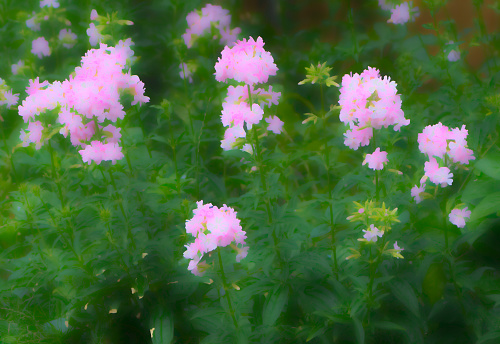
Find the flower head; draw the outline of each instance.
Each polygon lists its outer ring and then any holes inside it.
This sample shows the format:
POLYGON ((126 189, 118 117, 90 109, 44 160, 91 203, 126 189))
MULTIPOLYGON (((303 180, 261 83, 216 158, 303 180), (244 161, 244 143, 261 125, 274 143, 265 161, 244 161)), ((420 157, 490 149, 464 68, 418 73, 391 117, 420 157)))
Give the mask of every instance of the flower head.
POLYGON ((217 81, 224 82, 228 79, 233 79, 239 82, 243 82, 249 85, 253 85, 257 83, 264 83, 268 81, 269 76, 275 75, 278 69, 271 54, 263 49, 264 43, 260 36, 256 42, 251 36, 248 42, 245 38, 241 41, 237 41, 235 45, 230 49, 227 45, 222 52, 215 66, 216 73, 215 74, 217 81))
POLYGON ((470 219, 471 211, 468 210, 468 207, 464 207, 466 208, 460 209, 456 208, 451 211, 449 215, 449 219, 451 223, 455 225, 459 228, 463 228, 464 227, 466 222, 466 218, 470 219))
POLYGON ((410 10, 410 6, 412 5, 412 1, 409 2, 411 3, 405 2, 390 10, 392 14, 391 17, 388 21, 390 23, 399 24, 403 24, 411 20, 414 21, 416 16, 417 18, 419 14, 418 6, 410 10))
POLYGON ((42 58, 42 56, 49 56, 51 53, 48 42, 44 37, 40 37, 32 41, 32 47, 31 52, 36 55, 40 58, 42 58))
POLYGON ((383 164, 388 162, 387 156, 387 152, 383 151, 380 151, 380 149, 378 146, 375 151, 371 154, 367 154, 364 161, 363 161, 362 165, 364 165, 368 162, 368 167, 374 170, 382 170, 383 168, 383 164))
POLYGON ((194 236, 195 240, 193 243, 186 245, 186 250, 183 257, 194 260, 190 264, 189 270, 193 271, 196 267, 204 254, 216 249, 218 246, 223 247, 230 245, 238 252, 236 259, 238 262, 247 255, 248 247, 242 247, 245 245, 246 233, 241 229, 240 220, 236 218, 236 213, 233 208, 228 207, 224 204, 221 208, 207 204, 203 205, 203 200, 196 203, 198 208, 193 211, 194 215, 192 219, 186 221, 186 232, 194 236), (236 245, 231 244, 233 241, 236 245), (238 244, 243 246, 237 247, 238 244))
POLYGON ((71 29, 62 29, 59 33, 59 40, 63 42, 63 46, 67 48, 69 48, 73 47, 77 39, 77 35, 72 32, 71 33, 71 29))
POLYGON ((385 232, 381 231, 376 227, 372 224, 371 224, 369 229, 367 230, 363 230, 364 234, 365 233, 363 237, 369 242, 376 242, 379 236, 381 238, 384 233, 385 232))

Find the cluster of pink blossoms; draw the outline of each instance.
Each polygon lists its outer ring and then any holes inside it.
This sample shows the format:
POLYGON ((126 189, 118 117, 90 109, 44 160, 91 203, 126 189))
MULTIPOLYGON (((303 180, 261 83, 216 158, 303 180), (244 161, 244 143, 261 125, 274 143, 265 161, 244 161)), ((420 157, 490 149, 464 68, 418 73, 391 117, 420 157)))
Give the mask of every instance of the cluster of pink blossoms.
POLYGON ((379 129, 393 125, 395 131, 399 131, 401 127, 408 125, 411 121, 404 118, 404 113, 401 108, 401 99, 396 89, 397 84, 387 76, 381 79, 379 72, 376 68, 369 67, 360 74, 347 74, 343 76, 338 104, 341 106, 340 116, 340 120, 344 123, 349 125, 350 129, 344 135, 345 137, 344 144, 350 148, 356 150, 361 146, 367 146, 373 136, 373 129, 379 129))
POLYGON ((412 188, 411 192, 417 203, 421 201, 420 193, 424 192, 425 188, 425 184, 427 177, 432 183, 445 187, 452 184, 453 180, 453 173, 451 173, 449 167, 450 163, 464 164, 468 164, 470 160, 474 160, 473 151, 467 148, 467 140, 468 132, 463 124, 462 128, 455 128, 451 130, 447 127, 439 123, 435 125, 425 127, 422 133, 418 133, 418 141, 420 151, 428 156, 429 160, 424 164, 425 177, 420 180, 420 187, 416 186, 412 188), (440 159, 447 166, 441 166, 437 159, 440 159))
POLYGON ((394 1, 379 0, 379 4, 382 9, 391 11, 391 18, 386 22, 396 24, 403 24, 409 21, 414 21, 416 17, 420 15, 418 7, 412 8, 412 1, 396 5, 392 3, 394 1))
POLYGON ((85 149, 79 151, 84 161, 90 164, 92 160, 99 164, 103 160, 115 161, 124 157, 118 144, 121 136, 120 130, 108 122, 116 122, 118 118, 123 119, 125 114, 123 106, 119 101, 121 91, 129 91, 133 96, 132 105, 149 101, 148 97, 144 96, 144 85, 137 76, 123 71, 134 52, 130 48, 131 40, 121 41, 113 48, 101 43, 100 49, 91 49, 82 57, 81 66, 76 68, 70 78, 62 82, 56 81, 51 84, 47 81, 40 83, 38 79, 32 80, 26 90, 28 96, 19 107, 19 113, 23 118, 25 123, 29 121, 28 132, 21 130, 21 139, 26 147, 30 143, 36 143, 36 149, 40 148, 43 143, 43 136, 44 124, 34 118, 47 110, 58 110, 58 122, 61 126, 60 133, 66 137, 69 132, 71 141, 74 146, 81 146, 85 149), (102 135, 95 140, 91 140, 98 131, 102 135), (96 122, 103 123, 99 128, 94 127, 96 122), (105 137, 106 143, 99 142, 105 137), (109 123, 104 127, 104 121, 109 123))
POLYGON ((192 219, 186 221, 186 232, 190 234, 195 238, 194 242, 186 246, 186 250, 183 255, 186 259, 191 259, 188 269, 194 274, 198 276, 202 275, 207 266, 204 262, 199 263, 205 253, 215 250, 218 246, 225 247, 235 241, 236 245, 231 245, 237 252, 236 261, 238 262, 247 256, 249 246, 245 246, 246 233, 242 229, 239 218, 237 219, 235 210, 229 207, 224 204, 220 209, 210 203, 203 205, 203 200, 196 203, 198 208, 193 211, 194 215, 192 219))
POLYGON ((19 99, 19 94, 13 94, 11 89, 6 85, 4 80, 0 78, 0 106, 5 105, 8 107, 10 107, 17 104, 19 99))
MULTIPOLYGON (((236 139, 246 137, 244 123, 249 131, 254 124, 258 124, 263 118, 263 106, 277 105, 281 93, 272 91, 272 86, 267 90, 260 88, 254 88, 254 84, 267 82, 270 75, 276 75, 277 68, 270 53, 263 49, 264 42, 260 36, 255 42, 252 37, 248 40, 238 41, 233 48, 225 47, 215 66, 217 81, 224 82, 228 79, 233 79, 239 82, 244 82, 246 86, 229 86, 227 96, 223 104, 221 119, 223 126, 228 127, 221 142, 221 147, 225 150, 233 149, 236 139), (250 108, 248 89, 249 87, 253 103, 250 108)), ((281 133, 284 123, 276 116, 271 116, 265 119, 268 124, 268 129, 276 134, 281 133)), ((243 150, 252 153, 252 148, 249 144, 245 144, 243 150)))
MULTIPOLYGON (((219 31, 220 43, 226 45, 231 45, 237 40, 237 35, 241 32, 241 28, 230 29, 231 17, 228 10, 216 5, 208 4, 200 11, 194 11, 189 13, 186 18, 187 23, 189 27, 183 35, 183 38, 187 47, 191 48, 197 36, 201 36, 207 32, 210 32, 212 25, 219 31)), ((212 38, 216 39, 217 35, 212 38)))

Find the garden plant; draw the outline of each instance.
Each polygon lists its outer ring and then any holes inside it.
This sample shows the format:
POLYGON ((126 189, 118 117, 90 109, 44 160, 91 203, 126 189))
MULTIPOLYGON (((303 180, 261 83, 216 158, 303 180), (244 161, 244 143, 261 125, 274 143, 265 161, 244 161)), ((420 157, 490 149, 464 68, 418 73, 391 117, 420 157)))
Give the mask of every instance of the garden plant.
POLYGON ((208 343, 499 344, 500 335, 500 0, 270 0, 266 1, 136 0, 0 0, 0 147, 0 344, 21 343, 130 344, 208 343))

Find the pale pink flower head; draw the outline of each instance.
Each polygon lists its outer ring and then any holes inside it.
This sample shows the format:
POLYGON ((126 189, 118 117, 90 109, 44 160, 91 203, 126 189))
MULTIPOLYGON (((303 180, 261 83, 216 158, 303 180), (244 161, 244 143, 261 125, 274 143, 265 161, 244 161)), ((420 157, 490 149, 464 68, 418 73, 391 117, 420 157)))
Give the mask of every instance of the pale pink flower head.
POLYGON ((77 35, 72 32, 71 33, 71 29, 62 29, 59 33, 59 40, 63 42, 63 46, 67 48, 70 48, 74 46, 77 39, 77 35))
POLYGON ((391 4, 387 4, 386 1, 387 0, 378 0, 379 6, 384 10, 391 10, 392 6, 391 4))
POLYGON ((464 227, 466 222, 466 218, 470 219, 471 211, 468 210, 468 207, 464 207, 466 208, 460 209, 456 208, 451 211, 449 215, 450 222, 455 225, 459 228, 463 228, 464 227))
POLYGON ((13 95, 12 90, 1 91, 0 89, 0 105, 7 105, 7 107, 10 107, 17 104, 19 99, 19 94, 14 94, 13 95), (1 100, 3 98, 6 100, 1 100))
POLYGON ((89 41, 91 45, 92 46, 97 45, 97 43, 101 41, 103 37, 97 28, 94 23, 91 23, 89 27, 86 31, 86 32, 89 37, 89 41))
POLYGON ((44 128, 41 122, 39 121, 33 121, 35 122, 30 122, 27 129, 28 133, 21 129, 21 133, 20 138, 23 142, 23 146, 27 146, 30 143, 36 143, 35 147, 37 150, 40 149, 43 143, 42 140, 42 132, 44 128))
POLYGON ((425 190, 426 186, 426 182, 425 182, 428 177, 426 176, 423 177, 425 178, 421 178, 420 185, 420 186, 415 185, 411 190, 411 196, 414 197, 415 200, 417 204, 421 202, 422 201, 421 194, 426 191, 425 190))
POLYGON ((367 154, 364 161, 363 161, 362 165, 364 165, 368 162, 368 167, 374 170, 382 170, 384 166, 385 165, 383 164, 388 162, 387 156, 387 152, 383 151, 379 151, 381 150, 378 146, 375 151, 371 154, 367 154))
POLYGON ((275 134, 279 134, 282 132, 283 128, 284 122, 280 120, 277 116, 271 116, 265 119, 265 121, 269 124, 267 129, 271 131, 275 134))
POLYGON ((447 151, 447 140, 451 138, 449 128, 443 125, 439 122, 440 123, 430 126, 430 125, 425 127, 422 133, 418 133, 418 138, 419 148, 422 153, 427 154, 429 158, 436 157, 443 158, 447 151))
POLYGON ((57 8, 61 5, 58 2, 58 0, 41 0, 40 2, 40 6, 41 8, 46 7, 50 7, 57 8))
MULTIPOLYGON (((193 211, 194 215, 193 218, 186 221, 186 232, 194 236, 196 241, 186 246, 187 249, 183 257, 194 260, 190 264, 189 270, 193 271, 204 254, 214 250, 219 246, 224 247, 230 245, 232 241, 237 244, 245 245, 246 233, 241 229, 240 220, 236 218, 236 213, 233 208, 228 207, 224 204, 220 209, 212 204, 207 204, 203 205, 203 201, 198 201, 197 208, 193 211)), ((236 260, 238 262, 247 255, 248 248, 235 246, 238 253, 236 260)))
POLYGON ((35 22, 36 16, 35 12, 33 10, 33 15, 30 19, 26 20, 26 23, 27 27, 34 31, 40 31, 40 24, 39 22, 35 22))
POLYGON ((369 229, 367 230, 362 230, 365 234, 362 236, 369 242, 376 242, 378 238, 379 237, 383 237, 381 236, 385 233, 382 231, 381 231, 376 227, 372 224, 371 224, 369 229))
POLYGON ((445 187, 448 185, 452 185, 453 179, 453 173, 450 173, 449 168, 445 167, 440 167, 436 159, 431 157, 430 161, 426 162, 424 166, 425 175, 429 178, 430 181, 437 185, 442 185, 440 186, 445 187))
POLYGON ((21 69, 22 69, 26 66, 25 65, 23 60, 19 60, 17 64, 15 64, 11 65, 11 70, 13 75, 17 75, 21 69))
POLYGON ((412 1, 409 2, 411 3, 405 2, 397 6, 393 9, 391 9, 391 13, 392 13, 391 17, 388 21, 389 23, 398 24, 403 24, 409 21, 414 21, 416 16, 417 17, 420 15, 418 7, 416 7, 410 10, 410 8, 412 5, 412 1))
POLYGON ((94 9, 92 9, 90 17, 90 21, 91 19, 92 21, 97 19, 98 18, 98 14, 96 10, 94 9))
POLYGON ((48 42, 44 37, 40 37, 32 41, 32 47, 31 52, 41 58, 44 56, 49 56, 51 53, 48 42))
POLYGON ((96 162, 98 165, 103 161, 111 161, 114 165, 117 160, 121 160, 124 156, 119 145, 115 143, 108 143, 104 144, 99 141, 92 141, 91 144, 86 146, 85 149, 79 151, 82 157, 83 162, 86 162, 90 165, 92 161, 96 162))
MULTIPOLYGON (((453 49, 448 53, 447 58, 450 62, 454 62, 460 59, 460 52, 453 49)), ((447 44, 452 44, 454 43, 451 39, 448 43, 445 44, 449 45, 447 44)))
POLYGON ((181 63, 179 66, 179 74, 181 78, 182 79, 188 78, 190 84, 191 83, 193 82, 192 74, 192 70, 187 66, 189 65, 185 63, 181 63))
POLYGON ((224 82, 228 79, 233 79, 239 82, 243 82, 249 85, 253 85, 257 83, 266 83, 270 75, 275 75, 278 69, 271 54, 263 49, 264 43, 260 36, 256 42, 251 36, 248 42, 245 38, 241 41, 237 41, 235 45, 230 49, 227 45, 222 52, 215 66, 215 75, 217 81, 224 82))
POLYGON ((401 108, 402 103, 400 95, 397 94, 396 83, 387 76, 381 77, 378 69, 369 67, 360 74, 347 74, 343 76, 339 99, 338 102, 341 108, 339 117, 342 122, 349 126, 350 130, 345 133, 345 145, 356 151, 360 146, 368 145, 373 134, 372 129, 379 129, 393 125, 395 131, 399 131, 401 127, 409 124, 410 120, 404 118, 404 113, 401 108))

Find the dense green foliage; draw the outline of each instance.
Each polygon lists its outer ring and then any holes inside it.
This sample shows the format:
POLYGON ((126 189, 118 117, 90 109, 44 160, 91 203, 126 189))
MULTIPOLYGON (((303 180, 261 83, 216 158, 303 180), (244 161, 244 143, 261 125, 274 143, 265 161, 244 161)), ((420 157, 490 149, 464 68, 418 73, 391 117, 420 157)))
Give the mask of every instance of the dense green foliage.
MULTIPOLYGON (((483 18, 476 13, 475 27, 459 31, 452 20, 426 23, 425 33, 409 30, 417 24, 393 25, 375 1, 325 1, 325 19, 311 26, 296 19, 305 15, 308 1, 269 0, 261 11, 243 6, 244 1, 228 0, 213 2, 232 12, 232 26, 242 27, 239 38, 262 37, 279 70, 268 82, 282 94, 278 105, 265 110, 267 115, 277 115, 284 123, 284 133, 264 135, 260 140, 263 174, 250 168, 259 162, 240 150, 223 151, 220 146, 224 131, 220 116, 227 85, 214 80, 214 66, 224 46, 208 38, 201 38, 188 50, 181 36, 187 28, 186 14, 207 4, 198 0, 60 1, 60 9, 39 8, 37 1, 0 0, 0 77, 24 100, 29 79, 65 80, 91 47, 86 33, 91 9, 133 21, 135 25, 114 27, 109 45, 131 36, 136 59, 131 71, 142 79, 150 102, 138 107, 124 97, 126 117, 119 121, 125 158, 115 163, 85 164, 70 140, 56 133, 41 149, 20 146, 19 131, 26 127, 16 107, 0 107, 2 118, 0 212, 0 343, 384 343, 494 344, 500 342, 500 168, 499 121, 500 35, 485 32, 483 18), (373 152, 375 145, 353 151, 344 145, 345 126, 338 118, 339 87, 319 83, 298 85, 306 76, 306 67, 325 62, 339 84, 344 74, 360 73, 370 65, 396 82, 405 115, 412 122, 398 131, 383 129, 376 132, 377 145, 388 151, 388 164, 378 173, 362 165, 364 154, 373 152), (185 224, 199 200, 219 206, 226 204, 235 209, 247 236, 248 256, 236 264, 234 251, 227 247, 205 259, 214 266, 201 277, 191 274, 183 254, 192 237, 186 234, 185 224), (441 122, 451 128, 468 126, 468 144, 476 159, 454 171, 453 184, 445 188, 428 186, 428 197, 417 205, 409 191, 423 176, 425 157, 418 149, 417 135, 427 126, 441 122), (372 245, 359 241, 370 222, 390 224, 384 237, 404 248, 402 260, 382 252, 382 242, 372 245), (393 223, 381 215, 366 222, 346 219, 369 200, 377 207, 397 208, 393 223), (71 50, 58 45, 57 32, 66 26, 55 18, 67 17, 79 39, 71 50), (464 203, 473 213, 463 229, 448 222, 450 210, 464 203), (53 47, 51 56, 40 59, 31 53, 31 41, 43 34, 53 47), (477 70, 467 64, 468 48, 476 44, 485 48, 486 60, 477 70), (25 23, 33 11, 53 11, 37 33, 28 29, 25 23), (179 63, 188 61, 198 67, 190 84, 179 77, 179 63), (453 63, 446 59, 445 42, 460 42, 461 59, 453 63), (14 76, 10 66, 22 58, 28 68, 14 76), (225 283, 221 275, 219 258, 223 263, 225 283), (440 47, 434 55, 429 46, 440 47), (474 38, 463 39, 469 30, 474 38)), ((422 1, 420 11, 441 12, 447 0, 422 1)), ((487 3, 473 1, 478 11, 487 3)))

